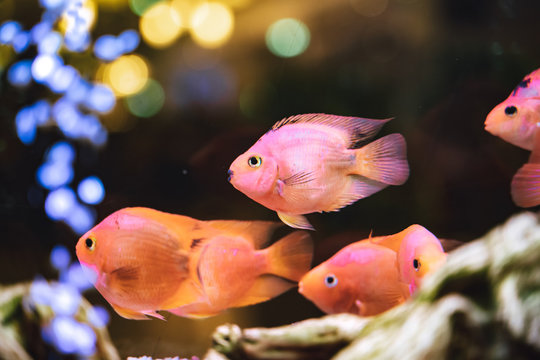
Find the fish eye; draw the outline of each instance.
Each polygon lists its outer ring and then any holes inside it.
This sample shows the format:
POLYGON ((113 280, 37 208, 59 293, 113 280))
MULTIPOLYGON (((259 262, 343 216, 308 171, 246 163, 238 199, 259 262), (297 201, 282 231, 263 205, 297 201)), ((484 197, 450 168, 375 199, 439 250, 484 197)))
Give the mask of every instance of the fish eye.
POLYGON ((516 106, 510 105, 512 106, 507 106, 504 111, 506 115, 511 116, 511 117, 517 114, 518 110, 516 106))
POLYGON ((338 281, 337 277, 333 274, 329 274, 325 277, 324 281, 325 285, 330 288, 334 287, 337 285, 338 281))
POLYGON ((89 237, 90 238, 86 238, 85 242, 85 246, 86 246, 88 250, 93 251, 95 250, 96 242, 97 241, 93 238, 89 237))
POLYGON ((419 270, 421 266, 421 264, 419 260, 418 259, 414 259, 413 262, 413 266, 415 270, 415 271, 419 271, 419 270))
POLYGON ((253 168, 257 168, 258 167, 262 164, 262 158, 259 156, 256 155, 249 157, 248 161, 248 165, 253 168))

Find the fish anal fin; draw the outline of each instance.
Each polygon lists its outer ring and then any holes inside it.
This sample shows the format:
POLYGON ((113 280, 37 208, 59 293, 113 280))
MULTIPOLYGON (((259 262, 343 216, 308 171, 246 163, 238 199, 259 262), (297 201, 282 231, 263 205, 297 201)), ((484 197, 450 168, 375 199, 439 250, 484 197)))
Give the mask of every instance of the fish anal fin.
POLYGON ((294 231, 281 239, 263 251, 267 254, 268 273, 282 277, 292 281, 298 281, 310 270, 313 254, 313 243, 308 232, 304 231, 294 231))
POLYGON ((138 311, 123 308, 117 305, 113 304, 111 304, 111 305, 116 312, 121 316, 127 319, 138 320, 150 320, 146 315, 145 313, 138 311))
POLYGON ((409 173, 409 167, 406 155, 406 144, 402 134, 395 134, 391 134, 370 143, 356 151, 356 164, 355 173, 367 177, 376 181, 391 185, 401 185, 408 179, 409 173))
POLYGON ((244 296, 237 301, 233 306, 236 307, 240 307, 260 303, 271 299, 279 295, 296 286, 296 284, 281 278, 271 275, 262 275, 256 279, 252 287, 246 292, 244 296))
POLYGON ((168 309, 167 311, 177 316, 190 318, 197 319, 208 318, 206 317, 215 316, 221 312, 211 308, 210 308, 208 304, 204 303, 193 303, 176 308, 172 309, 168 309))
POLYGON ((255 249, 261 249, 269 240, 274 231, 283 224, 278 222, 262 221, 246 221, 224 220, 214 220, 212 221, 206 221, 207 224, 216 230, 220 231, 222 235, 226 235, 239 236, 248 240, 253 244, 255 249))
POLYGON ((511 195, 515 204, 521 207, 532 207, 540 204, 540 163, 527 163, 521 167, 514 176, 511 183, 511 195))
POLYGON ((355 202, 360 199, 367 197, 383 189, 389 185, 387 184, 381 183, 359 175, 350 175, 350 180, 349 185, 345 187, 344 191, 340 194, 334 202, 326 209, 323 211, 337 211, 342 208, 355 202))
POLYGON ((288 214, 280 212, 277 212, 278 217, 282 220, 282 222, 291 227, 299 229, 314 230, 313 226, 311 225, 305 216, 301 215, 296 215, 288 214))

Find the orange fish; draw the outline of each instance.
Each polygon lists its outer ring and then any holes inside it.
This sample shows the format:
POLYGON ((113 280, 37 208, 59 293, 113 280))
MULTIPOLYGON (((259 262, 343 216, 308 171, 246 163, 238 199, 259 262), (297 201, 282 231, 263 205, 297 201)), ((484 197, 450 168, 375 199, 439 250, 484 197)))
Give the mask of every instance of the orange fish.
POLYGON ((420 285, 424 277, 441 267, 446 262, 446 255, 438 238, 421 225, 415 224, 396 234, 387 236, 376 237, 371 239, 373 243, 387 247, 397 252, 397 264, 400 275, 400 280, 408 285, 411 296, 420 285))
POLYGON ((320 309, 326 313, 330 314, 346 312, 364 316, 376 315, 404 302, 410 296, 407 286, 400 281, 397 263, 396 252, 386 247, 372 243, 369 238, 346 246, 328 260, 314 268, 303 277, 299 283, 299 292, 314 303, 320 309))
POLYGON ((199 317, 214 315, 228 308, 248 305, 268 300, 291 288, 309 270, 312 257, 312 243, 307 233, 298 231, 290 234, 269 247, 261 249, 280 223, 257 221, 201 221, 186 216, 170 214, 147 208, 125 208, 110 215, 80 238, 76 247, 77 256, 84 269, 92 276, 94 285, 120 316, 131 319, 146 319, 148 315, 163 319, 156 311, 165 310, 180 316, 199 317))
POLYGON ((307 213, 336 211, 360 199, 375 193, 389 185, 401 185, 408 179, 409 169, 406 157, 406 146, 404 138, 399 134, 392 134, 365 145, 389 119, 377 120, 321 114, 305 114, 291 117, 279 121, 246 152, 233 161, 228 172, 231 184, 250 198, 275 211, 284 223, 295 228, 314 229, 303 215, 307 213))
POLYGON ((514 176, 511 185, 511 194, 515 204, 522 207, 530 207, 540 204, 540 135, 537 129, 540 125, 540 68, 525 77, 512 92, 508 98, 492 110, 488 115, 485 122, 485 130, 514 145, 532 151, 529 160, 514 176))

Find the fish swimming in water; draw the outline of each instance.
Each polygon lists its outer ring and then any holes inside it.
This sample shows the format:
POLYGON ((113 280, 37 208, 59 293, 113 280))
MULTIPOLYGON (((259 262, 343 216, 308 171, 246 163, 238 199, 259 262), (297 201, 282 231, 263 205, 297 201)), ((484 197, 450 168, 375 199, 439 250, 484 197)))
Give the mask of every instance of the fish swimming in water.
POLYGON ((299 282, 299 292, 325 313, 332 314, 346 312, 364 316, 376 315, 404 302, 409 296, 408 287, 400 279, 397 263, 396 252, 384 246, 372 243, 370 238, 346 246, 329 259, 308 272, 299 282))
POLYGON ((525 77, 511 93, 508 98, 491 110, 485 121, 485 130, 518 147, 531 151, 531 154, 527 163, 519 169, 512 179, 511 188, 511 193, 514 203, 521 207, 532 207, 540 204, 540 136, 537 130, 540 125, 540 68, 525 77))
POLYGON ((147 208, 124 208, 110 215, 81 237, 76 246, 77 257, 83 268, 92 278, 94 286, 111 305, 119 315, 129 319, 145 319, 149 316, 164 319, 157 311, 165 310, 177 315, 189 317, 201 317, 214 315, 228 308, 249 305, 268 300, 295 286, 300 277, 309 270, 313 251, 311 239, 306 232, 298 231, 292 233, 268 247, 263 248, 272 233, 280 224, 275 222, 222 220, 202 221, 185 216, 166 213, 147 208))
POLYGON ((397 264, 400 275, 400 280, 408 285, 411 296, 417 289, 426 275, 430 274, 442 266, 446 261, 446 254, 438 238, 421 225, 415 224, 394 235, 375 237, 371 239, 373 243, 387 247, 396 252, 397 252, 397 264))
POLYGON ((365 145, 380 129, 390 119, 378 120, 322 114, 305 114, 286 118, 278 122, 248 150, 233 161, 228 172, 231 184, 250 198, 275 211, 284 223, 295 228, 314 229, 303 215, 308 213, 337 211, 343 207, 379 191, 389 185, 401 185, 407 180, 409 173, 408 163, 406 157, 406 142, 401 134, 391 134, 365 145))

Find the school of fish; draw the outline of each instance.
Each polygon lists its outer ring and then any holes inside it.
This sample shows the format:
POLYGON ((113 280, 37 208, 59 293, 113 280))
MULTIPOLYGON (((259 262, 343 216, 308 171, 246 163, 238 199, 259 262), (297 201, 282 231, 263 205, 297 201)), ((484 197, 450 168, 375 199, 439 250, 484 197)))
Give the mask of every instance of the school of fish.
MULTIPOLYGON (((298 292, 327 314, 346 312, 364 316, 376 315, 404 302, 417 292, 425 278, 444 265, 447 257, 440 240, 423 226, 415 224, 393 235, 371 237, 350 243, 327 260, 312 269, 313 243, 308 232, 295 230, 271 244, 272 233, 282 224, 278 222, 223 220, 202 221, 183 215, 171 214, 148 208, 135 207, 117 210, 77 240, 76 251, 80 263, 95 287, 120 316, 130 319, 164 318, 158 311, 166 311, 179 316, 197 318, 216 315, 230 308, 251 305, 269 300, 298 285, 298 292)), ((322 114, 304 114, 286 118, 278 122, 251 147, 232 162, 228 171, 229 182, 248 197, 277 213, 282 222, 293 228, 314 230, 305 214, 336 211, 391 185, 402 185, 409 176, 405 139, 399 134, 391 134, 370 142, 388 119, 380 120, 322 114)), ((540 68, 526 76, 503 102, 493 108, 486 118, 484 129, 506 141, 531 152, 528 162, 519 169, 512 179, 511 194, 516 206, 527 207, 540 205, 540 109, 540 68)))

